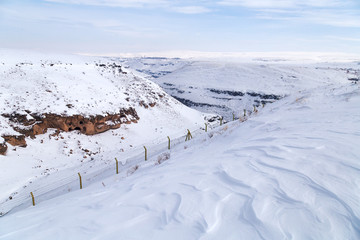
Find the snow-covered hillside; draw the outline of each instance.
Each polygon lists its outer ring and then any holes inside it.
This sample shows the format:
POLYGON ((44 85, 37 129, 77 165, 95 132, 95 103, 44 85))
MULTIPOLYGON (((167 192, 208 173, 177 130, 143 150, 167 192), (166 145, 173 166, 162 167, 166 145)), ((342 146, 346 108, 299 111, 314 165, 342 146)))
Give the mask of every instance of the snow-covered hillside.
POLYGON ((293 55, 282 57, 270 57, 257 57, 245 56, 241 58, 230 58, 192 59, 164 58, 138 58, 122 59, 123 64, 137 70, 147 78, 159 84, 168 93, 186 105, 201 111, 215 113, 223 116, 228 120, 233 119, 232 112, 238 117, 244 109, 253 110, 253 105, 260 106, 264 103, 274 102, 281 98, 299 90, 315 88, 332 83, 339 83, 360 79, 360 60, 352 57, 342 59, 341 63, 332 58, 321 56, 309 58, 293 55))
POLYGON ((360 239, 360 153, 358 145, 360 141, 360 90, 358 82, 360 68, 359 61, 329 62, 269 60, 263 58, 245 62, 229 61, 216 59, 200 60, 157 58, 133 58, 129 59, 58 56, 54 57, 3 50, 0 55, 6 57, 0 61, 1 87, 0 125, 1 133, 17 134, 10 116, 13 111, 22 111, 29 122, 36 111, 44 113, 96 115, 117 114, 113 109, 134 108, 139 118, 97 135, 81 135, 82 129, 59 133, 49 127, 47 134, 39 134, 33 139, 26 136, 27 148, 10 147, 6 156, 0 156, 0 209, 9 210, 19 202, 24 204, 0 218, 0 239, 241 239, 360 239), (254 105, 259 105, 257 114, 252 113, 246 121, 235 121, 204 133, 204 115, 181 104, 170 97, 159 87, 149 80, 157 82, 170 94, 198 109, 219 113, 231 120, 233 111, 239 117, 244 108, 250 111, 254 105), (187 128, 193 132, 194 138, 187 142, 175 138, 186 133, 187 128), (120 174, 115 174, 115 156, 120 160, 120 174), (83 177, 83 189, 79 191, 78 171, 83 177), (167 136, 177 143, 167 150, 167 136), (31 206, 30 191, 35 193, 36 206, 31 206), (149 151, 148 161, 144 161, 144 145, 149 151))
POLYGON ((143 151, 143 146, 167 141, 167 135, 173 139, 186 134, 187 129, 194 130, 204 126, 206 115, 185 106, 168 95, 156 84, 126 70, 117 62, 104 58, 58 55, 52 56, 38 53, 10 50, 0 50, 0 144, 7 146, 6 156, 0 155, 0 203, 11 200, 24 187, 45 176, 70 168, 91 167, 95 165, 103 165, 114 161, 114 156, 123 161, 133 154, 143 151), (53 128, 59 128, 67 131, 57 131, 53 128), (3 144, 3 138, 9 142, 3 144), (79 120, 75 127, 74 120, 79 120), (103 132, 97 135, 91 135, 98 132, 103 132), (89 127, 94 128, 90 132, 89 127))
POLYGON ((115 175, 85 188, 47 201, 40 202, 37 206, 9 214, 0 219, 0 239, 7 239, 176 239, 360 239, 360 162, 360 149, 357 145, 360 141, 360 85, 344 82, 295 92, 291 95, 265 107, 257 115, 242 123, 238 121, 211 132, 204 138, 195 139, 171 150, 170 158, 159 165, 157 157, 152 158, 132 175, 124 179, 115 175))

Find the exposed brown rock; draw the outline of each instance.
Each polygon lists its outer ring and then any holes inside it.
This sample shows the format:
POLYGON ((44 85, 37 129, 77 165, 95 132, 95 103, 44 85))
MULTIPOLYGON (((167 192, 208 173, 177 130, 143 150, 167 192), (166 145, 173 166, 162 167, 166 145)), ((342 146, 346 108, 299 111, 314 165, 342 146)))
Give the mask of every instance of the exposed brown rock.
POLYGON ((79 115, 67 116, 63 116, 55 114, 45 114, 41 115, 33 114, 29 115, 34 119, 28 120, 27 115, 16 114, 3 114, 3 116, 8 118, 15 125, 13 129, 22 134, 21 136, 3 136, 4 140, 14 146, 26 146, 25 135, 33 138, 37 135, 46 133, 49 127, 57 129, 56 134, 57 135, 62 131, 67 132, 77 130, 82 133, 88 135, 92 135, 104 132, 110 129, 117 129, 123 124, 137 123, 139 118, 134 108, 129 108, 127 109, 121 109, 118 114, 110 114, 105 116, 99 115, 86 117, 79 115))
POLYGON ((0 155, 5 155, 7 151, 7 147, 8 148, 6 144, 7 143, 0 143, 0 155))
POLYGON ((26 147, 27 146, 26 142, 25 137, 24 135, 8 135, 6 136, 2 136, 5 140, 5 141, 13 146, 15 146, 26 147))
POLYGON ((145 103, 145 101, 141 101, 140 100, 139 105, 147 109, 149 107, 148 104, 145 103))
POLYGON ((20 124, 24 126, 29 126, 35 123, 36 121, 36 119, 30 119, 30 121, 27 117, 27 115, 17 114, 18 113, 14 113, 12 114, 2 114, 2 116, 7 118, 12 122, 20 124))

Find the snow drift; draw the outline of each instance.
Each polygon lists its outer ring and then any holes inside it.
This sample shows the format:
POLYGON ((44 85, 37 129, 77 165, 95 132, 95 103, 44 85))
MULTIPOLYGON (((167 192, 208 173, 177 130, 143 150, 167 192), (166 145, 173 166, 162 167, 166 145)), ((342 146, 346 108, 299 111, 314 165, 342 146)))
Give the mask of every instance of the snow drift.
POLYGON ((124 179, 115 175, 81 190, 64 195, 29 208, 0 218, 0 236, 4 239, 23 239, 29 236, 38 239, 56 238, 99 239, 121 238, 126 239, 299 239, 358 239, 360 235, 359 173, 360 165, 358 161, 360 154, 357 144, 360 140, 359 115, 360 90, 358 85, 344 84, 346 85, 333 84, 324 88, 301 91, 278 102, 267 106, 254 117, 243 123, 236 122, 222 128, 223 135, 216 136, 219 130, 211 132, 203 141, 187 143, 172 150, 170 158, 159 165, 156 158, 149 159, 149 163, 139 168, 136 173, 124 179))
MULTIPOLYGON (((126 164, 118 176, 114 172, 105 179, 103 174, 95 181, 90 182, 82 189, 50 199, 40 199, 36 206, 11 212, 0 219, 0 238, 5 239, 66 239, 70 238, 83 239, 266 239, 360 239, 360 233, 360 179, 360 152, 357 144, 360 140, 360 88, 354 79, 360 71, 358 62, 343 63, 269 64, 261 60, 262 64, 208 63, 195 62, 181 68, 171 67, 173 72, 160 74, 158 78, 167 77, 166 83, 174 84, 178 89, 183 75, 192 77, 182 88, 190 88, 183 97, 194 101, 202 94, 209 99, 235 91, 282 95, 281 99, 262 108, 245 122, 236 121, 172 147, 170 151, 159 151, 149 157, 148 161, 136 160, 132 166, 126 164), (217 65, 221 69, 233 68, 221 82, 222 71, 212 71, 217 65), (205 77, 209 73, 212 77, 208 82, 205 77), (194 74, 200 72, 196 83, 194 74), (188 84, 198 90, 192 91, 188 84)), ((3 171, 1 182, 2 192, 14 194, 25 181, 38 182, 36 177, 49 172, 59 177, 67 170, 72 174, 78 169, 80 148, 95 147, 96 154, 84 160, 90 168, 97 169, 105 164, 114 165, 114 156, 119 156, 120 161, 140 150, 127 144, 133 143, 141 148, 150 141, 163 144, 168 132, 185 135, 182 106, 170 103, 170 106, 178 106, 178 115, 172 110, 157 104, 153 107, 136 109, 141 120, 137 123, 129 125, 94 136, 80 135, 75 131, 62 133, 57 137, 38 135, 37 140, 29 140, 27 145, 38 146, 31 156, 25 154, 22 148, 9 152, 10 158, 0 157, 3 171), (21 166, 6 161, 21 159, 21 166), (55 170, 42 168, 47 164, 53 164, 55 170), (25 176, 14 176, 15 169, 25 176), (173 116, 170 123, 164 117, 173 116), (175 115, 181 117, 177 123, 175 115), (34 159, 30 163, 24 159, 34 159), (39 148, 45 145, 48 149, 39 148)), ((215 103, 223 103, 231 109, 231 100, 217 99, 215 103)), ((192 123, 193 129, 203 126, 203 118, 198 125, 192 123)), ((234 110, 242 109, 244 105, 239 104, 234 110)), ((185 116, 193 117, 196 112, 185 116)), ((133 70, 127 69, 128 75, 133 70)))

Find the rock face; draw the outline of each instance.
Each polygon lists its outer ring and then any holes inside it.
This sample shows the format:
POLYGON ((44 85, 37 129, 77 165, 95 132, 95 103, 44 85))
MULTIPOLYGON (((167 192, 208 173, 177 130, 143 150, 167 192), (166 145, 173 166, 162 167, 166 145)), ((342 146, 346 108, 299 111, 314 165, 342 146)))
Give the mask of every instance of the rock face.
POLYGON ((37 135, 46 133, 48 128, 52 128, 67 132, 76 130, 87 135, 92 135, 104 132, 110 129, 117 129, 123 124, 137 123, 139 118, 134 108, 130 108, 126 109, 121 109, 119 113, 106 115, 105 116, 99 115, 86 117, 79 115, 67 116, 63 116, 55 114, 45 114, 41 115, 29 113, 31 120, 28 115, 15 114, 3 114, 3 116, 9 119, 13 126, 14 130, 15 130, 23 135, 18 136, 2 136, 5 140, 5 141, 14 146, 19 146, 26 147, 26 143, 25 136, 33 138, 37 135))
POLYGON ((8 147, 7 147, 6 143, 0 143, 0 155, 5 155, 8 147))
POLYGON ((26 147, 27 146, 26 142, 25 137, 24 135, 8 135, 6 136, 2 136, 5 140, 5 141, 13 146, 15 146, 26 147))
POLYGON ((77 130, 84 134, 88 135, 92 135, 104 132, 110 129, 115 129, 119 128, 123 124, 129 124, 132 122, 136 123, 139 118, 136 111, 132 108, 125 110, 121 110, 119 114, 116 114, 104 116, 99 115, 95 116, 86 117, 79 115, 75 115, 67 117, 63 117, 58 115, 52 114, 46 114, 44 118, 42 118, 40 123, 35 123, 29 136, 32 136, 45 133, 48 128, 55 128, 67 132, 77 130))

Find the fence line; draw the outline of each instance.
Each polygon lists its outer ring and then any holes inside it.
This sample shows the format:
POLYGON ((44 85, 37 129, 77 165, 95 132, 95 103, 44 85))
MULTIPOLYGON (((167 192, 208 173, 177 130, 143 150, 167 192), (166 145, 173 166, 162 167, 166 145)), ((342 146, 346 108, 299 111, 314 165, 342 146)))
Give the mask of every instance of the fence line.
MULTIPOLYGON (((0 200, 0 216, 4 215, 13 209, 22 209, 31 206, 33 195, 37 203, 42 200, 52 198, 64 193, 77 189, 79 189, 79 179, 82 184, 89 184, 108 177, 112 176, 116 170, 116 164, 113 162, 88 162, 82 165, 71 167, 34 180, 29 184, 17 190, 15 195, 10 199, 8 198, 0 200)), ((144 161, 144 150, 138 146, 127 152, 125 160, 120 158, 121 170, 130 168, 144 161)), ((147 159, 167 150, 170 146, 174 146, 185 141, 186 134, 170 141, 166 140, 160 143, 148 145, 147 159)), ((204 130, 200 129, 194 130, 194 135, 199 135, 204 130)), ((215 127, 216 123, 211 126, 215 127)), ((119 155, 117 151, 115 155, 119 155)))
MULTIPOLYGON (((0 217, 14 209, 22 209, 30 206, 43 200, 47 200, 68 192, 79 189, 79 181, 80 183, 80 189, 90 184, 114 175, 121 173, 124 178, 127 174, 126 170, 130 171, 132 167, 140 165, 144 162, 144 149, 141 149, 141 146, 136 146, 129 154, 127 151, 127 157, 122 160, 120 158, 121 171, 119 171, 118 159, 114 156, 116 163, 114 161, 106 162, 88 162, 82 165, 69 168, 45 176, 33 181, 28 185, 17 190, 17 194, 11 197, 12 199, 7 198, 0 201, 0 217)), ((145 147, 145 160, 151 158, 169 150, 172 147, 184 143, 188 136, 188 132, 187 134, 170 140, 170 137, 162 142, 145 147)), ((192 131, 191 135, 195 137, 201 135, 208 136, 202 133, 208 132, 209 128, 214 131, 217 127, 224 126, 222 119, 220 123, 216 122, 211 124, 207 123, 205 129, 201 128, 192 131)), ((246 119, 239 119, 242 121, 246 119)), ((119 154, 117 150, 116 155, 119 154)))

